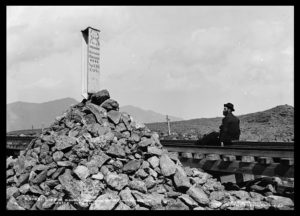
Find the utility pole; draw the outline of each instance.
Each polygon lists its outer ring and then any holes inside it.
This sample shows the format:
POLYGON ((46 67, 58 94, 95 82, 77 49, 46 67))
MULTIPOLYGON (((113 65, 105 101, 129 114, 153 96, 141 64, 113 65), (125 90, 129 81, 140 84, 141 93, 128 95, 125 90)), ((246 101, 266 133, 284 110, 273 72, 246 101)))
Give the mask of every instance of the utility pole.
POLYGON ((168 134, 171 135, 170 124, 170 118, 169 120, 168 115, 166 115, 166 118, 168 126, 168 134))

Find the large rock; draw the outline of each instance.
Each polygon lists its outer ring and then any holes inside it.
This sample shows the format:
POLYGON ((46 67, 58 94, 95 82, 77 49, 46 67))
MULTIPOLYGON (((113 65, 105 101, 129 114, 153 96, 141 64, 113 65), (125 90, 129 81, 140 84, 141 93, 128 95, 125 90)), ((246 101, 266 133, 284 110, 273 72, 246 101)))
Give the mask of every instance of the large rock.
POLYGON ((79 166, 78 166, 75 168, 74 173, 82 180, 84 180, 90 175, 89 170, 87 167, 81 165, 79 166))
POLYGON ((128 186, 130 186, 128 187, 132 190, 136 190, 139 191, 143 193, 146 193, 147 191, 146 185, 145 185, 144 181, 139 180, 135 179, 131 181, 130 181, 128 186))
POLYGON ((25 208, 20 206, 17 201, 14 197, 11 197, 8 202, 6 207, 8 211, 9 210, 25 210, 25 208))
POLYGON ((187 192, 187 194, 200 204, 205 205, 207 205, 210 201, 208 197, 205 192, 201 189, 197 187, 193 186, 192 187, 191 186, 187 192))
POLYGON ((294 207, 294 203, 290 198, 279 196, 273 195, 271 195, 266 198, 266 201, 270 203, 272 207, 279 209, 282 209, 290 207, 294 207))
POLYGON ((85 164, 88 168, 91 167, 95 166, 96 167, 101 168, 103 164, 108 161, 111 157, 109 156, 103 152, 100 152, 96 155, 94 155, 92 156, 90 161, 89 161, 85 164))
POLYGON ((164 176, 169 176, 175 174, 176 170, 176 166, 174 162, 171 160, 167 154, 163 154, 160 158, 160 161, 159 162, 161 171, 164 176))
POLYGON ((103 124, 104 122, 104 120, 103 119, 107 117, 107 113, 105 109, 96 105, 92 103, 86 103, 85 109, 86 109, 93 113, 96 119, 99 124, 103 124))
POLYGON ((113 110, 114 110, 118 111, 119 109, 119 105, 117 101, 110 99, 108 99, 102 103, 101 106, 102 107, 108 111, 113 110))
POLYGON ((178 166, 176 168, 176 172, 174 176, 174 180, 175 186, 179 189, 186 191, 190 186, 191 188, 191 185, 187 176, 182 167, 178 166))
POLYGON ((136 198, 136 202, 145 206, 150 207, 152 207, 161 204, 162 200, 164 197, 165 196, 157 193, 147 194, 142 193, 138 191, 132 190, 132 193, 135 198, 136 198))
POLYGON ((60 161, 63 157, 64 153, 61 151, 56 151, 55 154, 54 152, 52 156, 54 161, 60 161))
POLYGON ((158 156, 162 155, 163 152, 162 149, 158 148, 154 146, 149 146, 148 145, 147 150, 149 154, 158 155, 158 156))
POLYGON ((97 105, 101 105, 104 101, 110 98, 109 92, 105 89, 100 91, 99 91, 96 93, 92 94, 91 98, 91 102, 97 105))
POLYGON ((136 205, 136 201, 133 196, 132 197, 131 190, 127 187, 119 193, 120 196, 123 202, 127 205, 131 207, 135 207, 136 205))
POLYGON ((189 210, 189 207, 182 202, 183 201, 177 200, 173 200, 167 204, 166 209, 167 210, 189 210))
POLYGON ((12 197, 17 197, 20 193, 19 189, 17 187, 13 186, 14 187, 10 187, 6 189, 6 198, 8 199, 12 197))
POLYGON ((118 157, 125 157, 126 155, 126 154, 122 146, 118 144, 112 144, 106 153, 113 156, 118 157))
POLYGON ((183 194, 179 196, 179 199, 183 201, 187 205, 193 208, 197 207, 198 206, 199 206, 197 202, 190 197, 190 196, 186 194, 183 194))
POLYGON ((128 185, 129 178, 128 177, 126 174, 118 174, 120 175, 113 173, 108 173, 110 174, 106 175, 105 180, 110 187, 114 188, 114 189, 119 191, 123 189, 124 187, 128 185))
POLYGON ((126 163, 122 169, 124 173, 129 173, 129 174, 134 172, 138 170, 139 169, 141 165, 141 161, 139 160, 131 160, 127 163, 126 163))
POLYGON ((159 158, 155 156, 153 156, 149 158, 148 161, 152 167, 153 168, 155 168, 159 166, 159 158))
POLYGON ((63 150, 67 148, 71 147, 76 144, 76 140, 75 138, 63 135, 59 136, 57 136, 56 139, 56 143, 55 145, 57 150, 63 150))
POLYGON ((90 205, 89 210, 112 210, 117 204, 120 200, 120 197, 117 195, 113 193, 108 193, 101 195, 90 205))
POLYGON ((112 110, 108 112, 107 115, 108 119, 110 119, 116 126, 120 121, 121 117, 121 113, 118 111, 112 110))

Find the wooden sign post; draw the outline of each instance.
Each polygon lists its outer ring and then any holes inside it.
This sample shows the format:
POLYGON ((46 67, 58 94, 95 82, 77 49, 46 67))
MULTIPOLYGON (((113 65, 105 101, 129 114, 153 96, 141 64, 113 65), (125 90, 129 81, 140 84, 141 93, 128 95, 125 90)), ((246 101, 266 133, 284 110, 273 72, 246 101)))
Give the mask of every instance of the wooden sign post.
POLYGON ((168 126, 168 135, 171 135, 170 124, 170 118, 169 120, 168 115, 166 115, 166 118, 168 126))
POLYGON ((81 30, 82 34, 82 96, 86 99, 88 99, 89 95, 93 93, 95 93, 100 90, 100 30, 95 29, 90 27, 89 27, 82 31, 81 30))

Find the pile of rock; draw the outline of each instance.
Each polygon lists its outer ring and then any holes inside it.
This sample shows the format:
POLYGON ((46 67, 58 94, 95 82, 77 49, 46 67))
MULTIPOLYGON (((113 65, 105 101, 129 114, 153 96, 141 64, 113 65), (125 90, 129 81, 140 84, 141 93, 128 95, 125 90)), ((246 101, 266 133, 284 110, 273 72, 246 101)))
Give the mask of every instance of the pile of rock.
POLYGON ((103 90, 78 104, 71 107, 62 116, 58 117, 50 128, 43 132, 39 138, 35 139, 17 159, 7 158, 7 209, 18 210, 28 209, 33 210, 74 210, 78 209, 101 210, 188 210, 225 209, 257 209, 282 208, 293 208, 293 201, 287 198, 272 196, 266 197, 254 192, 236 191, 225 191, 224 186, 210 175, 195 168, 183 167, 177 157, 173 154, 162 148, 157 134, 152 132, 145 126, 133 120, 128 114, 119 112, 119 105, 116 101, 111 99, 107 90, 103 90))

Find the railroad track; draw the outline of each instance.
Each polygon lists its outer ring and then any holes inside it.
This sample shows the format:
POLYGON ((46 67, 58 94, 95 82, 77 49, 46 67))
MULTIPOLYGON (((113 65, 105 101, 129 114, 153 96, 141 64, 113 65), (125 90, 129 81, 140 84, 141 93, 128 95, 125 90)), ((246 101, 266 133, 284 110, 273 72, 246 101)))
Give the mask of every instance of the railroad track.
POLYGON ((223 178, 219 179, 223 182, 232 182, 237 183, 252 180, 266 176, 273 177, 278 177, 286 179, 289 178, 294 178, 294 142, 262 142, 240 141, 235 142, 230 146, 212 146, 196 145, 196 141, 188 140, 161 140, 161 144, 171 152, 176 154, 184 166, 194 167, 203 169, 203 170, 223 173, 223 178))

